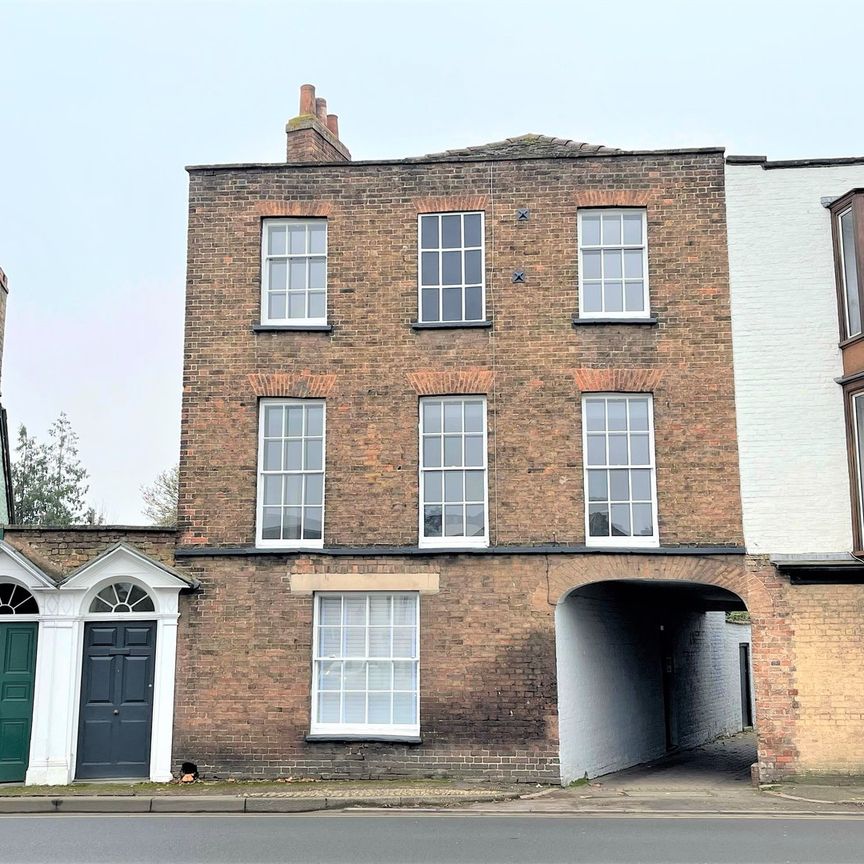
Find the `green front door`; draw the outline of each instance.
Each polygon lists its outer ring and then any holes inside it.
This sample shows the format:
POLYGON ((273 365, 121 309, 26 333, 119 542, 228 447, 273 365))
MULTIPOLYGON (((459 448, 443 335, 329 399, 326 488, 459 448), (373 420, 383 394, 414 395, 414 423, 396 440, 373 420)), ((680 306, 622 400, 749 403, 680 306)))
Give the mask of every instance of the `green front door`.
POLYGON ((28 761, 32 721, 37 632, 37 623, 0 623, 0 782, 24 782, 28 761))

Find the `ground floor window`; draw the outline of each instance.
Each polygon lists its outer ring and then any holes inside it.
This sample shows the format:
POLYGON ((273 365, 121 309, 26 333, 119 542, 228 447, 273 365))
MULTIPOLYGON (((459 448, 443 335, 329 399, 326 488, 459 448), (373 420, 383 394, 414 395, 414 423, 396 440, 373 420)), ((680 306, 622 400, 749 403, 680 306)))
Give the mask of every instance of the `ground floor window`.
POLYGON ((315 596, 313 651, 314 656, 312 722, 311 734, 332 734, 414 736, 419 735, 419 595, 415 593, 351 593, 340 594, 320 593, 315 596))

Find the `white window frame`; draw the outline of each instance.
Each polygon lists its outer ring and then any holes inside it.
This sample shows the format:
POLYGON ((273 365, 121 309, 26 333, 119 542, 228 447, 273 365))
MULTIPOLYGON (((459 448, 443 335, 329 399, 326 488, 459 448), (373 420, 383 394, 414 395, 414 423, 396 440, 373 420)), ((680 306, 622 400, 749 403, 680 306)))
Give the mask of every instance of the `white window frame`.
MULTIPOLYGON (((864 332, 864 309, 859 309, 859 317, 862 323, 856 331, 852 332, 849 313, 849 289, 846 268, 845 252, 843 235, 842 220, 844 216, 851 215, 852 219, 853 231, 855 226, 853 209, 851 205, 836 215, 837 222, 836 226, 839 249, 841 282, 843 299, 843 311, 845 326, 845 339, 851 339, 864 332)), ((858 284, 853 286, 857 298, 858 284)), ((858 274, 858 278, 862 279, 862 274, 858 274)))
MULTIPOLYGON (((261 286, 260 313, 261 323, 279 326, 311 326, 326 325, 328 312, 329 250, 329 226, 326 218, 310 218, 266 218, 262 220, 261 239, 261 286), (324 315, 319 317, 292 318, 288 316, 289 296, 286 292, 286 318, 270 318, 269 313, 269 271, 268 262, 271 257, 284 259, 288 262, 297 258, 324 258, 324 315), (310 223, 324 224, 325 243, 323 255, 319 253, 290 253, 286 250, 285 255, 270 255, 268 228, 301 224, 307 227, 310 223)), ((308 308, 308 267, 306 291, 308 308)), ((290 263, 286 263, 286 267, 290 267, 290 263)))
MULTIPOLYGON (((653 394, 628 392, 587 392, 582 394, 581 402, 584 508, 585 546, 594 547, 655 548, 659 546, 656 455, 655 446, 653 394), (616 536, 592 537, 589 528, 590 505, 588 481, 588 470, 607 470, 614 467, 627 468, 651 468, 652 514, 653 534, 649 536, 616 536), (632 398, 646 399, 648 403, 648 428, 650 465, 646 466, 628 464, 620 466, 588 466, 588 431, 587 427, 586 400, 632 398)), ((608 428, 605 433, 608 441, 608 428)))
POLYGON ((406 737, 419 737, 420 731, 421 654, 420 617, 420 592, 402 591, 386 591, 384 592, 315 592, 313 606, 313 635, 311 709, 310 734, 325 736, 347 735, 372 738, 387 737, 401 738, 406 737), (367 628, 367 656, 363 658, 331 658, 341 660, 355 660, 367 662, 378 660, 413 660, 416 664, 416 687, 415 724, 371 724, 319 723, 318 718, 318 673, 319 661, 328 659, 319 656, 319 631, 320 601, 322 597, 368 596, 372 594, 382 594, 394 597, 412 595, 415 599, 415 640, 416 658, 369 658, 368 653, 368 624, 367 628))
MULTIPOLYGON (((417 228, 417 319, 419 323, 457 326, 485 321, 487 316, 486 307, 486 286, 485 273, 486 269, 485 248, 485 211, 466 210, 468 211, 457 211, 422 213, 418 214, 417 228), (424 251, 437 251, 439 255, 439 286, 424 286, 428 289, 434 287, 438 292, 439 319, 428 321, 423 318, 422 292, 424 287, 422 283, 422 257, 424 250, 422 246, 422 221, 424 217, 438 217, 440 226, 441 216, 462 216, 463 245, 457 248, 444 250, 441 245, 440 227, 438 249, 424 251), (477 319, 465 319, 465 297, 466 287, 464 268, 464 252, 478 250, 481 252, 481 317, 477 319), (463 256, 463 280, 460 286, 444 286, 440 281, 443 273, 442 264, 442 251, 460 251, 463 256), (462 318, 454 320, 444 320, 442 316, 443 310, 443 292, 445 287, 460 287, 462 291, 462 318), (481 243, 480 247, 464 245, 464 218, 468 215, 480 215, 481 243)), ((468 283, 473 287, 475 283, 468 283)))
MULTIPOLYGON (((323 549, 326 514, 326 482, 327 418, 326 401, 321 399, 276 398, 259 398, 258 423, 258 444, 256 498, 256 546, 263 548, 306 549, 323 549), (322 406, 322 498, 321 508, 322 516, 322 536, 318 539, 267 539, 263 538, 263 509, 264 505, 263 484, 264 471, 265 407, 273 405, 309 405, 318 404, 322 406)), ((304 470, 299 473, 320 473, 312 470, 304 470)), ((276 473, 283 475, 287 473, 298 473, 281 471, 276 473)))
MULTIPOLYGON (((580 208, 577 213, 579 317, 587 319, 646 319, 651 318, 650 301, 648 257, 647 208, 611 208, 580 208), (624 250, 634 250, 641 247, 631 244, 624 244, 622 235, 620 244, 606 245, 602 243, 602 232, 600 245, 583 245, 583 219, 584 215, 598 215, 602 218, 603 214, 613 214, 621 216, 631 214, 640 214, 642 219, 642 231, 643 311, 606 311, 588 312, 584 310, 583 261, 583 251, 624 250)), ((623 270, 623 254, 621 280, 624 293, 624 304, 626 304, 626 283, 623 270)), ((603 289, 603 278, 601 269, 601 298, 605 307, 605 293, 603 289)))
MULTIPOLYGON (((418 487, 419 491, 418 508, 418 545, 422 548, 484 548, 489 546, 489 500, 488 490, 489 482, 488 459, 488 406, 486 396, 477 394, 467 394, 455 396, 433 396, 423 397, 418 400, 418 454, 419 474, 418 487), (445 467, 425 469, 423 455, 424 428, 423 423, 423 404, 428 401, 438 401, 445 403, 472 401, 481 401, 483 405, 483 462, 482 469, 484 473, 484 533, 481 537, 443 536, 444 516, 442 509, 442 537, 425 537, 424 530, 425 470, 447 471, 445 467)), ((458 470, 480 470, 476 465, 467 468, 463 465, 458 470)), ((442 431, 443 429, 443 410, 442 412, 442 431)))

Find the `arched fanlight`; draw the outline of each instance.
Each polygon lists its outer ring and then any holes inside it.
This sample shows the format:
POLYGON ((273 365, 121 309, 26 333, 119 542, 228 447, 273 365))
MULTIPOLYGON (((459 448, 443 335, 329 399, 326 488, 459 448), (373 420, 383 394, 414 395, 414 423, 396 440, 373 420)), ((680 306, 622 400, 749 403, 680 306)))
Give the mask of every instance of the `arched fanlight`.
POLYGON ((0 615, 38 614, 39 610, 36 601, 31 593, 23 587, 13 583, 1 583, 0 588, 0 615))
POLYGON ((89 609, 90 613, 124 613, 153 612, 155 608, 151 597, 139 586, 130 582, 116 582, 105 587, 94 597, 89 609))

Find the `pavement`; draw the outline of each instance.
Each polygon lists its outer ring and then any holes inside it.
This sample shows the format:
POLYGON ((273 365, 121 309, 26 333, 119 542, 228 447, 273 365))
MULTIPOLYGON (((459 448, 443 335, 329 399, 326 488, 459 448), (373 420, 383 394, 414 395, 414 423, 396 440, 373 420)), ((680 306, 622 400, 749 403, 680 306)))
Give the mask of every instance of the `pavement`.
POLYGON ((804 782, 752 787, 749 768, 756 758, 755 734, 747 732, 673 755, 568 788, 526 785, 483 785, 441 781, 321 782, 207 782, 184 786, 147 784, 28 788, 0 788, 0 814, 53 813, 295 813, 365 808, 461 809, 467 813, 514 814, 775 814, 864 814, 864 778, 814 778, 804 782))

